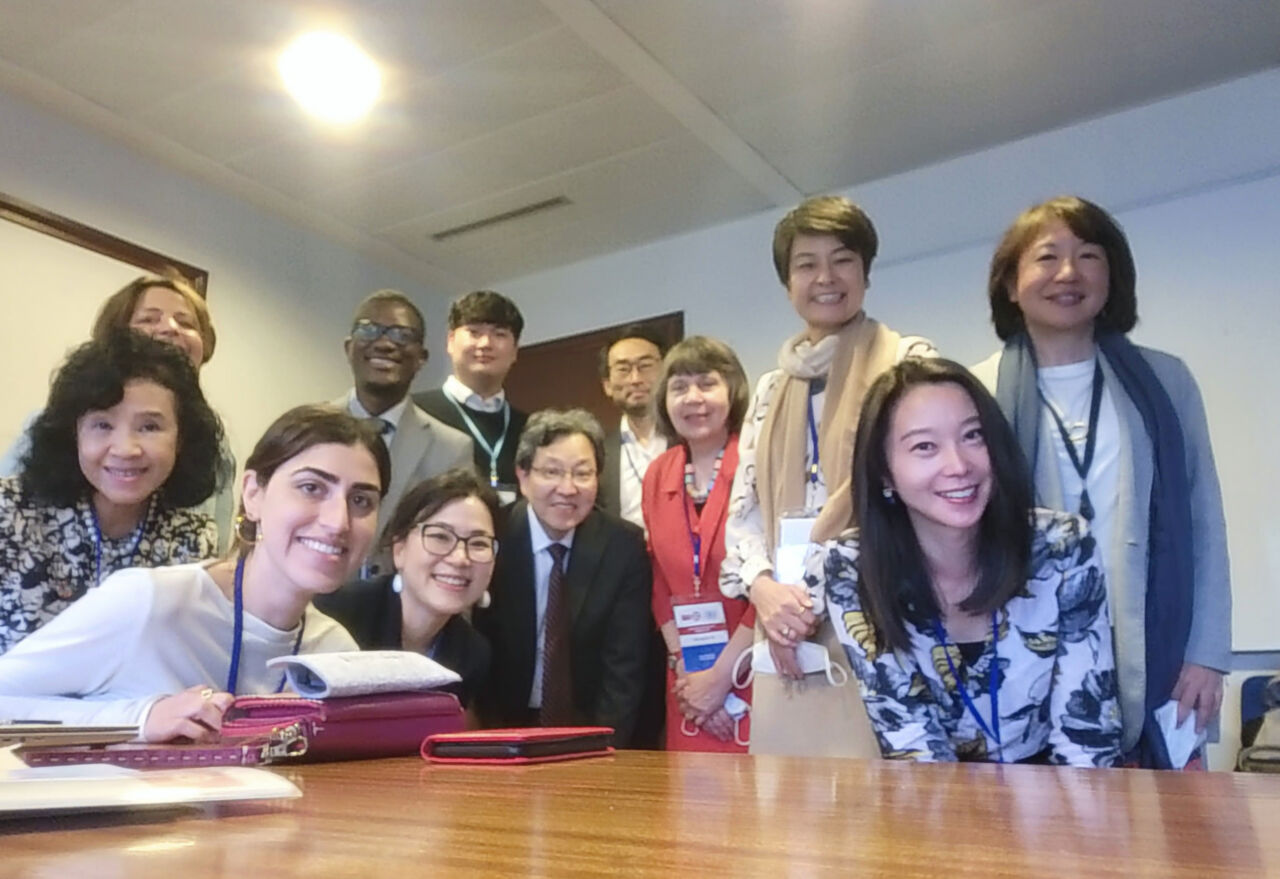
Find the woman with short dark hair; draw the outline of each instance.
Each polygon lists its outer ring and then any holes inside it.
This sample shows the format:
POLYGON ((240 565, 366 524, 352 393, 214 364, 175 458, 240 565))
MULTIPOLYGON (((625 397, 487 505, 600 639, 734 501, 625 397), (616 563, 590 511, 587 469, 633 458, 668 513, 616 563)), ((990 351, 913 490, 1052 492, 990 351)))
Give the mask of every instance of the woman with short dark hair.
POLYGON ((1096 204, 1068 195, 1025 210, 1005 233, 992 259, 988 287, 992 319, 1004 349, 974 370, 995 393, 1032 467, 1038 503, 1078 512, 1088 521, 1106 568, 1114 616, 1126 762, 1164 769, 1171 764, 1153 712, 1175 699, 1179 724, 1192 712, 1201 731, 1221 709, 1224 672, 1230 668, 1231 593, 1224 513, 1202 399, 1194 378, 1181 359, 1131 343, 1127 336, 1137 322, 1135 264, 1126 236, 1114 218, 1096 204))
MULTIPOLYGON (((188 358, 197 374, 212 359, 218 338, 204 296, 191 283, 177 276, 142 275, 130 281, 105 300, 92 323, 90 339, 102 343, 112 336, 131 330, 172 345, 188 358)), ((217 545, 219 552, 230 545, 232 517, 234 513, 233 479, 236 469, 235 459, 225 436, 218 450, 219 482, 217 489, 201 503, 199 511, 211 515, 217 526, 217 545)), ((0 460, 0 475, 16 475, 19 462, 29 449, 29 428, 39 413, 27 418, 22 432, 0 460)))
POLYGON ((341 623, 363 649, 388 649, 420 652, 461 675, 461 683, 450 688, 466 707, 487 679, 491 653, 488 641, 472 627, 466 616, 474 604, 487 604, 487 592, 498 548, 494 530, 499 506, 496 491, 470 470, 454 469, 422 481, 403 496, 384 527, 383 543, 391 552, 395 573, 348 584, 337 592, 317 598, 316 607, 341 623))
POLYGON ((0 722, 35 717, 81 724, 136 725, 140 739, 151 742, 216 739, 223 715, 237 694, 260 695, 283 691, 286 678, 268 662, 282 656, 358 649, 344 628, 311 607, 312 598, 339 589, 366 556, 376 535, 378 509, 390 477, 390 458, 380 435, 348 413, 326 406, 300 406, 275 419, 245 462, 235 553, 211 562, 118 571, 42 629, 0 657, 0 722))
POLYGON ((216 553, 216 531, 211 517, 189 508, 203 503, 218 486, 218 452, 223 436, 220 422, 203 398, 193 366, 176 348, 130 331, 122 331, 75 349, 54 378, 47 406, 29 428, 30 445, 21 461, 19 476, 0 479, 0 654, 58 614, 112 572, 123 567, 150 567, 200 560, 216 553))
POLYGON ((952 361, 910 358, 886 371, 869 390, 861 414, 853 458, 853 502, 856 527, 824 545, 807 563, 806 583, 817 602, 823 599, 856 674, 883 757, 924 761, 1030 762, 1109 767, 1119 759, 1120 723, 1105 585, 1093 541, 1078 516, 1033 509, 1031 487, 1017 441, 992 397, 970 373, 952 361))

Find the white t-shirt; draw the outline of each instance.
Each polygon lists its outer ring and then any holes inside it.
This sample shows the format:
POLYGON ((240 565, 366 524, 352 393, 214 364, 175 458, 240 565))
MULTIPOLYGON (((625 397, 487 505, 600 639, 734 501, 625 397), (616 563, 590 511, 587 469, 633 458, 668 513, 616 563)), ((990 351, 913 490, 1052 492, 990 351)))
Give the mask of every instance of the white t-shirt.
MULTIPOLYGON (((1118 470, 1120 439, 1118 413, 1109 386, 1104 384, 1099 411, 1094 453, 1087 477, 1088 494, 1095 513, 1089 526, 1104 561, 1104 570, 1109 569, 1112 532, 1118 500, 1118 470)), ((1038 382, 1045 401, 1061 418, 1082 463, 1085 455, 1096 359, 1082 362, 1038 369, 1038 382)), ((1043 408, 1040 430, 1050 437, 1056 454, 1065 507, 1068 512, 1079 513, 1083 483, 1068 453, 1058 426, 1048 408, 1043 408)))
MULTIPOLYGON (((227 686, 234 627, 234 607, 200 563, 152 569, 126 569, 113 574, 54 619, 0 657, 0 722, 35 719, 81 724, 142 725, 155 701, 199 684, 222 690, 227 686)), ((276 693, 282 678, 280 670, 266 668, 267 659, 292 654, 299 630, 282 631, 245 612, 237 694, 276 693)), ((308 606, 299 653, 341 652, 360 649, 344 627, 308 606)))

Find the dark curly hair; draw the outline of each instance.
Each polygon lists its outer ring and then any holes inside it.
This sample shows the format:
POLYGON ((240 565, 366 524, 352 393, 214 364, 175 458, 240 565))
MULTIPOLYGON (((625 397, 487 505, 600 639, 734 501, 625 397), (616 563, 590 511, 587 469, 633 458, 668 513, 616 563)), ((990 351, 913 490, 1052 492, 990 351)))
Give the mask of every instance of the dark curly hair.
POLYGON ((127 383, 133 380, 152 381, 173 393, 179 440, 173 469, 155 496, 162 507, 171 509, 203 504, 229 478, 220 451, 223 441, 223 426, 204 398, 195 369, 180 349, 134 331, 119 330, 75 348, 53 378, 47 406, 28 429, 29 448, 20 461, 20 480, 24 489, 39 501, 56 506, 69 506, 94 492, 80 466, 77 433, 78 422, 85 413, 110 409, 122 401, 127 383))

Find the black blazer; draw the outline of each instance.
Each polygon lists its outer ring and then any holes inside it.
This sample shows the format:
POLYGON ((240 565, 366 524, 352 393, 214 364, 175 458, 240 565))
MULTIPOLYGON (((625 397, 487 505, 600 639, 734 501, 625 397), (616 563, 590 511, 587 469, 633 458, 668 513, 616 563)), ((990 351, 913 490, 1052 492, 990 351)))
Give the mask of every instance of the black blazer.
POLYGON ((621 466, 621 431, 616 426, 606 434, 604 444, 604 462, 600 475, 596 506, 614 516, 621 516, 620 488, 621 466))
MULTIPOLYGON (((651 569, 642 529, 595 509, 575 530, 565 585, 571 624, 571 669, 575 724, 613 726, 617 746, 630 745, 644 686, 645 665, 651 627, 651 569)), ((479 704, 486 722, 503 726, 526 724, 537 644, 534 566, 526 500, 514 504, 501 531, 499 554, 490 588, 492 605, 475 613, 476 624, 494 647, 490 683, 479 704)))
MULTIPOLYGON (((401 650, 402 613, 400 596, 391 586, 393 575, 388 574, 368 580, 349 583, 334 593, 315 597, 313 602, 316 607, 345 627, 362 650, 401 650)), ((452 616, 438 635, 432 659, 462 676, 461 684, 443 688, 456 694, 464 707, 485 686, 491 660, 491 652, 489 642, 461 616, 452 616)))

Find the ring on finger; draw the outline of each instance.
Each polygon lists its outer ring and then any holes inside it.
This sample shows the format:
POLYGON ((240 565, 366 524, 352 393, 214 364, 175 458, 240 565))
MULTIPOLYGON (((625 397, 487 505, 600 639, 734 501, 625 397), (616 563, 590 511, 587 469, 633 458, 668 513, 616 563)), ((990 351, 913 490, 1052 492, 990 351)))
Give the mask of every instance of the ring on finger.
POLYGON ((789 626, 783 626, 781 629, 781 634, 784 639, 790 639, 792 632, 789 626))
POLYGON ((202 700, 207 701, 211 699, 215 692, 213 688, 207 687, 201 690, 200 696, 202 700))

